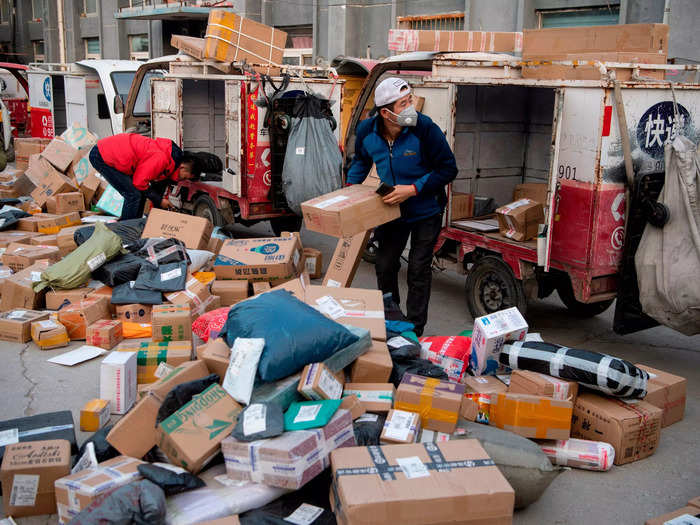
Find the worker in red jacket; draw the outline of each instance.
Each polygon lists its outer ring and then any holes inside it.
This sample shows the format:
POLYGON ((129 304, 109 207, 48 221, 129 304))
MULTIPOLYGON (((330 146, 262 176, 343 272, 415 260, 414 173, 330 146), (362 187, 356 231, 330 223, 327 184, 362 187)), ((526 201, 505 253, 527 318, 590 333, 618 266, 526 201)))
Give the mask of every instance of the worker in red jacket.
POLYGON ((152 139, 138 134, 124 133, 101 139, 92 149, 89 156, 92 166, 125 198, 121 215, 122 220, 142 217, 146 198, 150 199, 155 207, 167 209, 172 208, 171 204, 164 196, 168 183, 195 178, 199 175, 198 163, 195 158, 184 152, 172 140, 161 138, 152 139))

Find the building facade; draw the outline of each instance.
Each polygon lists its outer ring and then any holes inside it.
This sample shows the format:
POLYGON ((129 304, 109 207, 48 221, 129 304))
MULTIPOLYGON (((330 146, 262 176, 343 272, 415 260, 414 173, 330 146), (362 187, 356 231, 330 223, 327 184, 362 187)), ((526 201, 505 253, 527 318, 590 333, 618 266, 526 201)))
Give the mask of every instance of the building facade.
POLYGON ((685 63, 700 62, 700 37, 695 29, 700 21, 700 8, 696 0, 355 0, 236 0, 227 1, 199 0, 0 0, 0 59, 11 62, 71 62, 87 58, 147 59, 177 52, 169 45, 172 33, 204 37, 207 17, 212 5, 234 10, 243 16, 283 29, 289 34, 285 62, 306 64, 331 60, 339 55, 376 58, 390 56, 386 37, 390 28, 502 31, 520 31, 533 28, 624 23, 670 23, 669 59, 685 63))

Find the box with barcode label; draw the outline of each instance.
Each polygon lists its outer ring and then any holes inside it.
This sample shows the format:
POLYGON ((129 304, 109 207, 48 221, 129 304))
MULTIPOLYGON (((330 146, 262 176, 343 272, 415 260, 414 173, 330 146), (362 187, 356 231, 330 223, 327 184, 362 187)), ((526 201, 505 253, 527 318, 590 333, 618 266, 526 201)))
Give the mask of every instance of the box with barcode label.
POLYGON ((331 505, 339 523, 371 523, 375 525, 416 525, 428 523, 511 523, 515 498, 513 489, 488 454, 476 439, 461 439, 437 443, 407 444, 341 448, 331 452, 332 481, 331 505))
POLYGON ((343 379, 342 372, 338 374, 333 374, 323 363, 313 363, 304 367, 299 383, 298 390, 301 395, 307 399, 311 400, 332 399, 340 399, 343 393, 343 379))
POLYGON ((18 308, 0 313, 0 340, 24 343, 31 340, 31 324, 34 322, 49 319, 49 313, 18 308))
POLYGON ((4 515, 16 517, 50 514, 56 513, 56 502, 54 484, 56 480, 70 474, 71 460, 71 446, 70 441, 60 439, 17 443, 7 446, 0 469, 0 478, 2 485, 4 515))
POLYGON ((420 427, 421 419, 418 413, 395 409, 388 412, 380 437, 380 444, 407 444, 416 442, 417 437, 420 431, 420 427))
POLYGON ((367 412, 387 412, 392 409, 395 393, 395 388, 393 384, 389 383, 346 383, 343 392, 343 396, 355 395, 363 406, 367 412))
POLYGON ((491 373, 499 367, 498 361, 500 352, 507 341, 520 341, 524 340, 528 330, 528 324, 515 306, 507 309, 492 313, 475 319, 472 337, 472 346, 470 360, 470 365, 473 373, 479 375, 491 373))
POLYGON ((38 320, 31 323, 31 336, 33 341, 43 350, 58 348, 67 346, 69 342, 69 338, 66 328, 60 323, 51 319, 38 320))
POLYGON ((322 252, 317 249, 309 247, 304 247, 303 252, 305 259, 305 267, 311 279, 319 279, 322 275, 322 252))

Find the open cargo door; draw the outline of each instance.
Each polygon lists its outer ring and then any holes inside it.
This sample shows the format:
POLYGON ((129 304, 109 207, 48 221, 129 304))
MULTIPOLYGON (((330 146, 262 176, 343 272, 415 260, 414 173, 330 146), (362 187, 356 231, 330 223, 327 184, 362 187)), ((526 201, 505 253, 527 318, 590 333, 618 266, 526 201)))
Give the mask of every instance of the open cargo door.
POLYGON ((540 243, 538 238, 538 261, 540 266, 544 266, 544 271, 549 272, 550 266, 552 238, 554 218, 556 215, 557 198, 556 197, 558 185, 557 169, 560 149, 562 128, 562 119, 564 103, 564 89, 556 89, 555 93, 554 110, 552 128, 552 139, 550 149, 550 162, 548 184, 548 206, 545 219, 546 231, 544 254, 541 253, 540 243))
POLYGON ((182 148, 182 81, 179 79, 154 79, 151 82, 151 107, 152 123, 151 134, 152 138, 160 137, 171 139, 182 148))
POLYGON ((241 177, 242 169, 241 165, 242 145, 242 137, 243 105, 241 99, 241 82, 237 80, 226 80, 225 85, 225 138, 226 142, 224 170, 222 179, 223 183, 223 188, 227 191, 238 196, 242 196, 241 189, 241 177))
POLYGON ((77 123, 84 128, 88 128, 86 90, 86 78, 82 76, 65 75, 66 123, 67 128, 71 128, 72 124, 77 123))

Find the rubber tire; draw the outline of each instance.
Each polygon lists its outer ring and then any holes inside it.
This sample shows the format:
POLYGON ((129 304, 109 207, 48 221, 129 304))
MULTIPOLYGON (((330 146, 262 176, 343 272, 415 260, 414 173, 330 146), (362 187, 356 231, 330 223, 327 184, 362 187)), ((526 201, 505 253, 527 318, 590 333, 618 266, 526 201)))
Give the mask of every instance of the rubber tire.
POLYGON ((222 215, 216 207, 212 199, 208 195, 204 194, 196 198, 194 202, 192 215, 196 216, 206 218, 212 222, 213 226, 218 227, 224 226, 224 221, 222 215))
POLYGON ((465 291, 468 308, 473 319, 501 310, 515 306, 524 316, 527 308, 527 301, 521 281, 516 279, 511 269, 500 257, 489 255, 477 260, 467 275, 465 286, 465 291), (494 306, 487 305, 482 297, 485 281, 491 281, 499 287, 502 295, 500 299, 493 299, 498 303, 494 306))
POLYGON ((270 224, 275 236, 280 236, 282 232, 286 231, 289 232, 299 232, 302 224, 302 217, 298 216, 283 216, 270 219, 270 224))
POLYGON ((557 292, 561 301, 567 308, 570 313, 576 317, 581 318, 588 318, 596 316, 607 310, 615 300, 612 299, 591 303, 583 303, 576 300, 570 280, 568 276, 561 279, 557 286, 557 292))
POLYGON ((363 252, 362 257, 363 260, 371 264, 376 264, 377 248, 377 242, 374 236, 374 230, 370 235, 366 246, 363 252))

